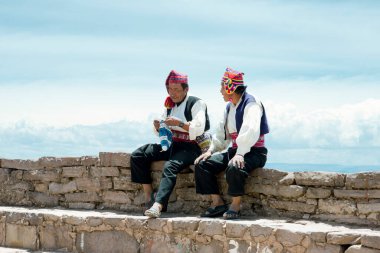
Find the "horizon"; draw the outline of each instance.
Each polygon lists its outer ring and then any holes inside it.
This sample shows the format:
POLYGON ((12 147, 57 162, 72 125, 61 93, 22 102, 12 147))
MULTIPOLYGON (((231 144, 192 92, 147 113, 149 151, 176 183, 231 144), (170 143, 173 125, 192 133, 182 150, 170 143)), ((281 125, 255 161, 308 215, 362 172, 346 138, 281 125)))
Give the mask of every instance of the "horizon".
POLYGON ((380 35, 377 31, 380 24, 380 2, 372 0, 358 1, 291 1, 287 2, 238 0, 233 3, 213 0, 208 2, 192 1, 172 2, 161 0, 150 3, 114 0, 104 3, 98 0, 82 1, 49 2, 39 0, 21 4, 17 1, 0 3, 0 52, 2 59, 0 66, 0 157, 11 159, 28 159, 46 156, 81 156, 110 151, 130 152, 142 144, 159 141, 151 132, 151 121, 163 112, 163 102, 167 94, 164 85, 167 74, 173 69, 189 74, 190 94, 201 97, 207 103, 213 128, 222 115, 225 105, 219 92, 220 80, 227 66, 245 73, 244 80, 249 92, 261 99, 266 109, 271 130, 265 139, 269 151, 268 164, 310 164, 347 166, 351 168, 363 166, 380 166, 380 61, 380 35))

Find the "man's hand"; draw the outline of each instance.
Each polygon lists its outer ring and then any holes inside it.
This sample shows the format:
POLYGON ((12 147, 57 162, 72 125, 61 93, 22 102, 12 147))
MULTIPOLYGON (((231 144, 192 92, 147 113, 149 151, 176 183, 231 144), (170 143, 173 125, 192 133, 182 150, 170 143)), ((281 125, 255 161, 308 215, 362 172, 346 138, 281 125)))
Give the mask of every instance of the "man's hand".
POLYGON ((168 117, 165 119, 165 123, 169 126, 178 126, 180 122, 181 121, 177 118, 172 117, 168 117))
POLYGON ((197 164, 201 161, 205 161, 206 160, 212 155, 210 151, 208 151, 204 153, 197 158, 194 162, 194 164, 197 164))
POLYGON ((155 120, 154 119, 153 124, 157 132, 159 130, 160 124, 159 120, 155 120))
POLYGON ((240 169, 244 168, 245 165, 244 158, 242 155, 237 154, 230 160, 228 165, 232 165, 240 169))

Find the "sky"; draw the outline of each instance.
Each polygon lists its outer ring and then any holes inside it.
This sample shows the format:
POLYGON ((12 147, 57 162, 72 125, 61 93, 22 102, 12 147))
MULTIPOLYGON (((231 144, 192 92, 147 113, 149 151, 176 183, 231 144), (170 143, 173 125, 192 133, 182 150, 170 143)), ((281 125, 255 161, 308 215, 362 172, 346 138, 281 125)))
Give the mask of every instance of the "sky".
POLYGON ((200 97, 207 103, 213 129, 222 115, 225 105, 219 91, 220 80, 227 66, 245 72, 244 79, 250 93, 258 97, 265 105, 271 130, 265 139, 269 152, 268 163, 281 168, 281 164, 313 164, 328 169, 335 165, 380 170, 380 32, 380 1, 255 1, 241 0, 179 1, 78 0, 52 1, 0 0, 0 157, 7 158, 35 159, 44 156, 71 156, 96 155, 100 152, 131 152, 142 144, 159 141, 152 131, 152 120, 162 113, 164 100, 167 95, 164 84, 167 74, 173 69, 189 74, 190 94, 200 97))

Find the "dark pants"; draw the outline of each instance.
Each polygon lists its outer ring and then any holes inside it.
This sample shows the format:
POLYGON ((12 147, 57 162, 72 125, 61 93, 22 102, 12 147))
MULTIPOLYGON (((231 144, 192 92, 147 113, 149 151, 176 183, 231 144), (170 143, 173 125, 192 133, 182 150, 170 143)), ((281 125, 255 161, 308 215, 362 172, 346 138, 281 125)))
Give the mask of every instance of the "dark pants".
POLYGON ((202 153, 199 147, 196 143, 182 142, 173 142, 170 148, 166 151, 162 152, 160 144, 148 144, 141 147, 134 151, 131 155, 130 164, 131 162, 131 176, 132 182, 144 184, 151 184, 152 182, 150 167, 152 162, 155 161, 165 160, 165 162, 159 187, 155 201, 165 206, 167 205, 170 196, 175 186, 178 173, 188 166, 194 164, 194 160, 202 153))
POLYGON ((226 180, 228 184, 228 194, 235 197, 244 195, 244 188, 245 180, 253 169, 265 166, 267 158, 267 148, 256 148, 252 147, 250 151, 244 155, 245 167, 241 169, 231 165, 231 166, 228 165, 229 161, 233 158, 236 153, 236 148, 230 148, 225 152, 215 154, 205 161, 200 162, 195 169, 196 192, 200 194, 220 194, 216 176, 223 171, 225 171, 226 180))

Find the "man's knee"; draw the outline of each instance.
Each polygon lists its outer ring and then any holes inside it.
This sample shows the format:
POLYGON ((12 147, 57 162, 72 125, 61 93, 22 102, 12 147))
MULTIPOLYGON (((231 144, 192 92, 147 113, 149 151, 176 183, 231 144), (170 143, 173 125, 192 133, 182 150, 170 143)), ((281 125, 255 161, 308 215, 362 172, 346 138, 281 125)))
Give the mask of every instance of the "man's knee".
POLYGON ((231 165, 227 167, 226 172, 226 177, 229 178, 237 178, 246 177, 247 175, 247 173, 239 168, 235 166, 231 165))

